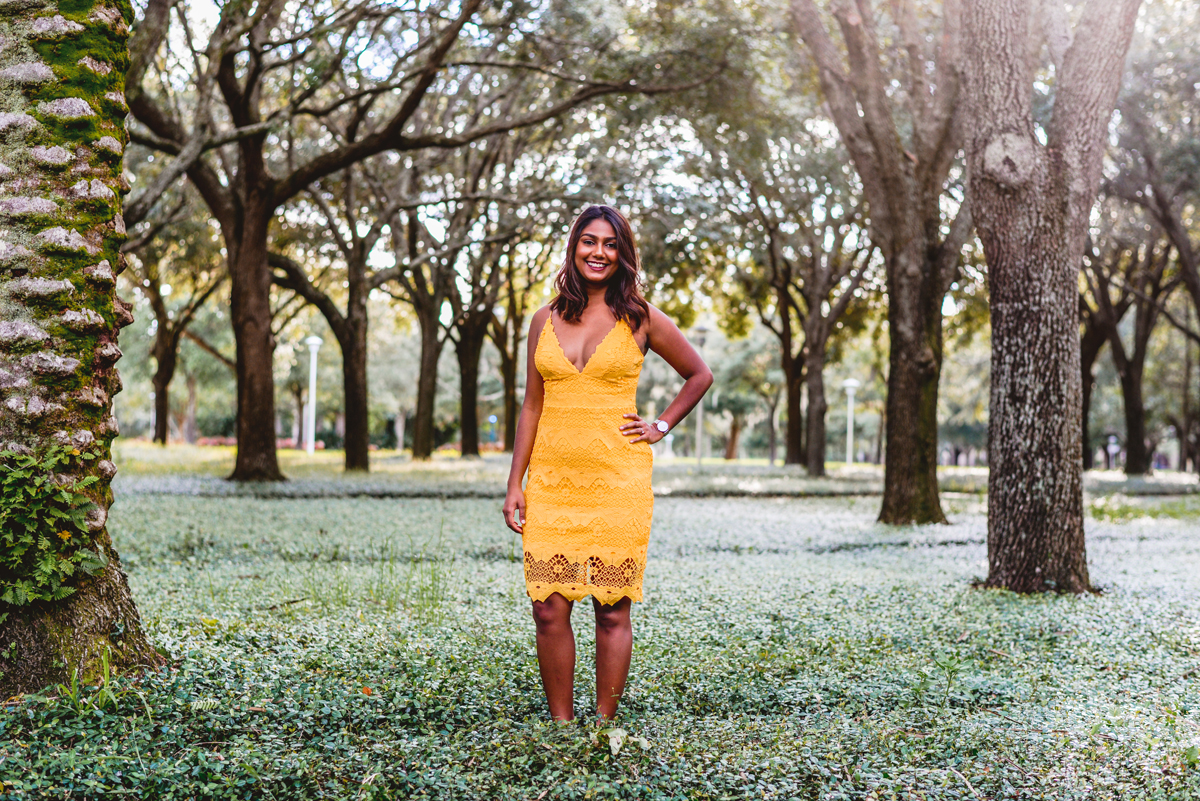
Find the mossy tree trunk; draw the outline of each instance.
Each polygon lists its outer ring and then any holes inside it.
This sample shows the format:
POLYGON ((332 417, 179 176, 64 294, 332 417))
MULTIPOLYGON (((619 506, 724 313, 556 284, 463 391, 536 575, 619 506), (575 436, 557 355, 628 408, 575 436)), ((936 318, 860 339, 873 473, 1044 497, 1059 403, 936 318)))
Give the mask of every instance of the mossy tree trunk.
POLYGON ((75 580, 75 593, 61 600, 0 609, 0 696, 5 697, 78 677, 86 681, 95 678, 104 655, 117 669, 159 663, 160 659, 143 634, 138 613, 105 524, 112 497, 109 483, 115 472, 109 444, 118 432, 111 410, 111 396, 119 391, 117 331, 132 321, 130 307, 115 296, 114 278, 125 265, 119 249, 126 236, 119 196, 128 189, 121 176, 121 158, 126 141, 123 96, 131 6, 120 0, 115 5, 78 3, 59 9, 48 3, 9 3, 4 6, 5 45, 0 54, 0 88, 5 110, 0 119, 5 136, 0 157, 4 194, 0 209, 4 218, 0 250, 0 439, 5 449, 26 453, 56 441, 94 455, 94 461, 78 461, 77 479, 89 474, 100 479, 85 490, 97 506, 89 516, 89 546, 108 559, 101 571, 75 580))

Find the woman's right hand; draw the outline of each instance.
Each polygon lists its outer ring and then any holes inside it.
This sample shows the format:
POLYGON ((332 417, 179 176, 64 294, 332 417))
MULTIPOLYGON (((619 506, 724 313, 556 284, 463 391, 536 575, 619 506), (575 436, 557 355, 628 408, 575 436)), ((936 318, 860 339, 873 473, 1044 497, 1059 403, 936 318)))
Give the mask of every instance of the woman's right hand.
POLYGON ((523 526, 526 520, 525 510, 526 504, 523 490, 519 487, 510 487, 507 492, 503 508, 505 522, 510 529, 519 534, 523 534, 523 526))

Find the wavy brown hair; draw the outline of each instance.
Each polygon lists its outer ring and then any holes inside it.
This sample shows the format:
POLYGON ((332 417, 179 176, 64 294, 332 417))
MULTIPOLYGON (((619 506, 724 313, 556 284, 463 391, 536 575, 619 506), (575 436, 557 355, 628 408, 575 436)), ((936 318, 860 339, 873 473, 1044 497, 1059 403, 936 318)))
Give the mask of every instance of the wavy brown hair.
POLYGON ((549 305, 567 323, 578 322, 588 304, 585 282, 575 265, 576 250, 584 228, 594 220, 603 219, 611 225, 616 235, 618 258, 617 268, 608 281, 605 294, 605 301, 617 320, 624 320, 634 332, 649 319, 649 306, 642 294, 643 283, 640 271, 640 259, 630 223, 620 211, 608 205, 593 205, 581 212, 571 226, 565 260, 556 277, 554 284, 557 294, 549 305))

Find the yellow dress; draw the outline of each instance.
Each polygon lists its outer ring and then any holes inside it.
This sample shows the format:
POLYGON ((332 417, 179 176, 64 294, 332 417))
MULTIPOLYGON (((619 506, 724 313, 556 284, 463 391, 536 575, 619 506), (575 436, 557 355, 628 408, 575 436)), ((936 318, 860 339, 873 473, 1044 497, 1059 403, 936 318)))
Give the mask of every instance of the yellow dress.
POLYGON ((608 605, 625 597, 642 601, 642 584, 653 509, 651 485, 652 453, 648 442, 632 443, 618 428, 628 421, 622 415, 636 412, 635 397, 643 356, 627 323, 618 320, 581 372, 566 358, 549 318, 543 327, 534 354, 535 364, 544 381, 544 403, 530 460, 526 494, 526 519, 523 529, 524 568, 528 595, 541 602, 556 591, 572 601, 591 596, 608 605))

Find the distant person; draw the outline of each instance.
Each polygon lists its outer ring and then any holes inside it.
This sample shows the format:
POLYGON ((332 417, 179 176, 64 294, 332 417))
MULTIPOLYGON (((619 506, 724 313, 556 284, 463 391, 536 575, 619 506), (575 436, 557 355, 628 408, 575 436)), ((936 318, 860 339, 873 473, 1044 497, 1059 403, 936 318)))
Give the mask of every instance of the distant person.
POLYGON ((653 510, 651 448, 703 398, 713 374, 676 325, 642 297, 639 255, 628 220, 613 207, 598 205, 584 210, 571 226, 564 262, 555 279, 556 297, 532 317, 529 335, 527 382, 503 511, 507 525, 523 537, 525 584, 533 603, 538 661, 552 718, 572 721, 575 644, 570 618, 573 602, 591 595, 596 617, 597 714, 603 719, 614 718, 627 678, 632 653, 631 601, 642 601, 642 583, 653 510), (636 413, 636 390, 644 354, 652 348, 686 380, 678 395, 657 420, 648 422, 636 413), (528 467, 529 477, 524 491, 521 483, 528 467))

